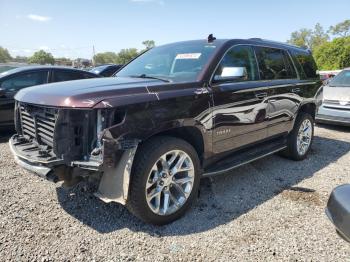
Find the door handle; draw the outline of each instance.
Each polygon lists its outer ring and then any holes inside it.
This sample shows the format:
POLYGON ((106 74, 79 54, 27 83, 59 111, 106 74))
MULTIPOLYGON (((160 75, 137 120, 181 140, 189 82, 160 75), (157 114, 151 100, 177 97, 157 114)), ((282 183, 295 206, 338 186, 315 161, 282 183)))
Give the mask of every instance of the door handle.
POLYGON ((259 93, 255 94, 256 98, 263 99, 267 97, 267 93, 265 92, 261 92, 263 93, 259 93))
POLYGON ((291 91, 294 93, 298 93, 302 90, 300 88, 296 87, 297 88, 293 88, 291 91))
POLYGON ((198 88, 193 92, 197 95, 209 93, 208 89, 206 88, 198 88))

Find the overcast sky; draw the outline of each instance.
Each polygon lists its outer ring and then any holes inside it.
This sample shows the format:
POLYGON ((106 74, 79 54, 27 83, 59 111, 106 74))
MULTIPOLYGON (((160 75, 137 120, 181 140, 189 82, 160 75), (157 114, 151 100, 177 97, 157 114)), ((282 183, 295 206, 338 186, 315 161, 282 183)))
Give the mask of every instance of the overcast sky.
POLYGON ((55 1, 45 0, 0 0, 0 45, 8 49, 13 56, 20 55, 30 56, 34 51, 41 49, 51 52, 55 56, 78 57, 91 58, 94 44, 96 52, 113 51, 131 47, 142 48, 142 40, 153 39, 157 45, 184 40, 206 38, 209 33, 213 33, 218 38, 243 38, 258 37, 281 41, 286 41, 292 31, 305 27, 312 28, 318 21, 326 28, 337 23, 350 18, 350 0, 344 0, 292 0, 288 1, 272 0, 214 0, 117 0, 59 0, 55 1))

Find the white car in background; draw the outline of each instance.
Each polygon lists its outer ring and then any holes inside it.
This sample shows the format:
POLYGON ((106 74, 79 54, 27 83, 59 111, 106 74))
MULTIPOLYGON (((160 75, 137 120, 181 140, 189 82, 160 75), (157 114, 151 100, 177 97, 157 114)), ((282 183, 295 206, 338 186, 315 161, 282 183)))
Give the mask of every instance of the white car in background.
POLYGON ((316 96, 319 103, 319 107, 317 112, 316 119, 317 122, 324 123, 344 125, 350 126, 350 67, 342 71, 338 74, 330 81, 320 89, 316 96))

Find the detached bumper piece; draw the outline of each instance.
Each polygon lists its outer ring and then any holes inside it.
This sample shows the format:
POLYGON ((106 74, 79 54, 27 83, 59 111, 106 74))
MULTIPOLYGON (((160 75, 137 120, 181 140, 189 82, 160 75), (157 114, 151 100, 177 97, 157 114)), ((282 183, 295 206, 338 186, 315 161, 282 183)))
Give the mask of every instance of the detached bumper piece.
POLYGON ((20 136, 15 135, 10 138, 9 143, 10 149, 14 156, 15 160, 20 166, 29 171, 38 175, 46 178, 51 180, 49 174, 53 167, 62 164, 62 159, 58 159, 57 157, 53 156, 51 151, 46 149, 45 148, 27 140, 20 136))
POLYGON ((347 241, 350 242, 350 184, 346 184, 339 186, 333 190, 328 201, 326 210, 326 214, 330 220, 336 228, 339 235, 347 241))

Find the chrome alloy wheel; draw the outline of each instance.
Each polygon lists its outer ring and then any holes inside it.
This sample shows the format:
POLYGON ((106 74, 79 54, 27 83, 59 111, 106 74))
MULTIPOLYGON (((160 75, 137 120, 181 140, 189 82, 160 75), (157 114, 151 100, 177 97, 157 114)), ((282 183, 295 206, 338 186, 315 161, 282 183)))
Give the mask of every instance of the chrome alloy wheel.
POLYGON ((300 156, 301 154, 301 156, 305 154, 310 146, 312 138, 312 131, 313 127, 311 122, 309 119, 305 119, 302 123, 299 129, 297 139, 297 149, 300 156))
POLYGON ((148 205, 153 212, 158 215, 169 215, 180 209, 186 202, 191 193, 193 187, 195 172, 193 162, 186 152, 179 150, 172 150, 161 156, 156 162, 152 168, 148 176, 145 192, 148 205))

